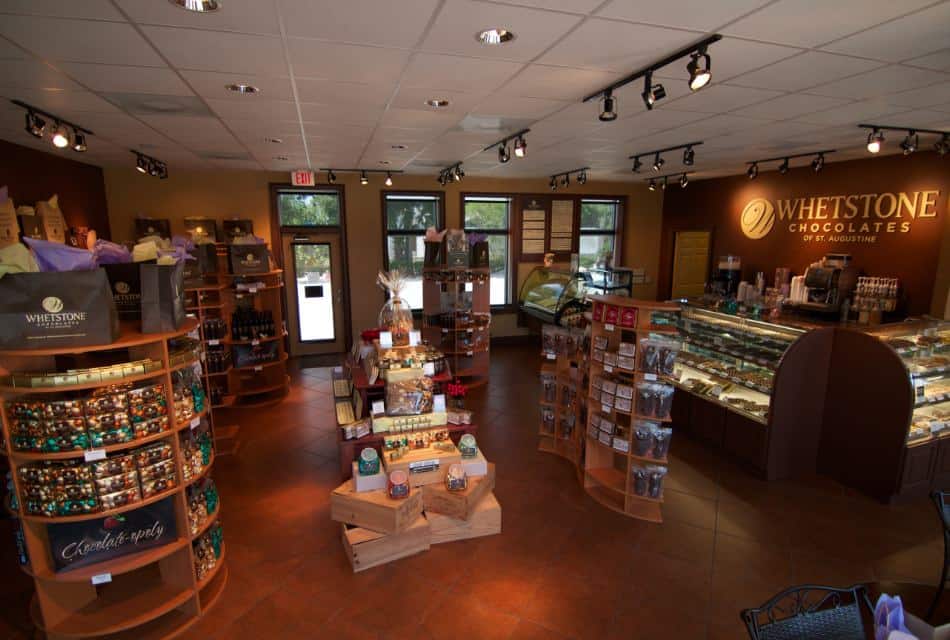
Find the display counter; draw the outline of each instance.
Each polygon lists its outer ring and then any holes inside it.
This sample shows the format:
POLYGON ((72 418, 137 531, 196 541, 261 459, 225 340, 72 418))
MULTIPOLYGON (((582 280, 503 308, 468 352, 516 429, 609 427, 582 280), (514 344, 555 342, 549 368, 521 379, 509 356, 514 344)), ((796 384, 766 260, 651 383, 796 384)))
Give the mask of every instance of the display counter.
POLYGON ((521 288, 519 299, 519 307, 522 312, 545 323, 563 325, 569 324, 569 317, 576 315, 580 315, 590 307, 586 299, 587 274, 580 272, 571 272, 571 270, 536 267, 529 274, 521 288))

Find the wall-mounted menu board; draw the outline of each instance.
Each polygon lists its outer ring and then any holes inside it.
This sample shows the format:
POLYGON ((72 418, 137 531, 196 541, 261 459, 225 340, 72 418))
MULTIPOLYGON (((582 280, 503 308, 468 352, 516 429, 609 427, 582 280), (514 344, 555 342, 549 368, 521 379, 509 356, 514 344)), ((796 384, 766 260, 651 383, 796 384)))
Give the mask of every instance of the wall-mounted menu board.
POLYGON ((553 200, 551 204, 552 217, 549 250, 556 253, 571 253, 573 246, 574 214, 574 200, 553 200))
POLYGON ((546 212, 544 209, 536 208, 527 208, 522 211, 522 218, 521 239, 522 245, 521 249, 522 259, 526 259, 527 255, 540 259, 545 252, 546 212))

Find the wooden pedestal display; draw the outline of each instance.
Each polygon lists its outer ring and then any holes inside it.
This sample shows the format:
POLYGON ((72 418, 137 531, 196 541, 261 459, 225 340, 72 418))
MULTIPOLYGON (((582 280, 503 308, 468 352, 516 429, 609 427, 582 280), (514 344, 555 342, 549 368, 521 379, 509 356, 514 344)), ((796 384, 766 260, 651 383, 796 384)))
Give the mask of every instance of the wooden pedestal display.
POLYGON ((467 519, 459 519, 431 511, 427 511, 427 516, 431 530, 431 544, 437 544, 497 534, 501 534, 502 522, 501 507, 493 493, 489 492, 477 503, 467 519))
POLYGON ((423 493, 417 489, 410 489, 409 497, 402 499, 391 499, 385 489, 358 493, 355 488, 355 480, 351 479, 341 485, 331 493, 330 507, 332 520, 385 534, 398 533, 410 527, 423 512, 423 493))
POLYGON ((431 540, 430 524, 424 516, 419 514, 409 527, 399 533, 386 534, 346 524, 342 524, 342 540, 345 551, 354 571, 358 572, 426 551, 430 548, 431 540))
POLYGON ((468 520, 474 512, 480 500, 493 490, 495 485, 495 468, 494 464, 488 464, 488 474, 482 477, 468 477, 468 487, 462 491, 449 491, 443 483, 423 487, 423 501, 427 515, 438 514, 461 520, 468 520))

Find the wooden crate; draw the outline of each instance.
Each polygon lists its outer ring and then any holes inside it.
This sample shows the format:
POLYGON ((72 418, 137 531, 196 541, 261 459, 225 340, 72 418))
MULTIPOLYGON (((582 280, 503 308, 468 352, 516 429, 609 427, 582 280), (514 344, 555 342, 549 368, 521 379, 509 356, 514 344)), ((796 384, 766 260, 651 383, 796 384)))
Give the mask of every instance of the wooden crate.
POLYGON ((436 513, 460 520, 469 520, 482 498, 493 490, 495 485, 495 464, 489 464, 487 475, 480 477, 472 477, 468 479, 468 487, 463 491, 448 491, 443 484, 426 485, 422 489, 424 510, 428 513, 436 513))
POLYGON ((412 450, 402 457, 394 461, 384 458, 384 463, 387 474, 395 470, 402 470, 407 472, 411 487, 421 487, 427 485, 443 483, 449 466, 454 463, 462 462, 460 452, 455 448, 450 452, 431 448, 412 450), (413 471, 413 468, 431 461, 438 461, 438 467, 428 471, 413 471))
POLYGON ((468 520, 462 520, 435 513, 427 514, 428 519, 431 530, 431 544, 437 544, 478 537, 499 534, 501 530, 501 507, 493 493, 488 493, 480 500, 471 516, 468 520))
POLYGON ((346 524, 342 525, 342 538, 343 546, 355 573, 428 550, 431 543, 431 533, 430 526, 426 518, 420 515, 409 527, 400 533, 390 534, 383 534, 359 527, 354 527, 346 524))
POLYGON ((488 472, 488 463, 480 449, 479 449, 476 456, 473 458, 463 458, 462 461, 463 468, 468 476, 485 476, 488 472))
POLYGON ((410 488, 410 495, 404 499, 390 499, 385 489, 363 492, 356 492, 353 479, 342 484, 331 493, 330 503, 332 520, 360 527, 384 534, 397 533, 411 527, 422 513, 422 491, 410 488))

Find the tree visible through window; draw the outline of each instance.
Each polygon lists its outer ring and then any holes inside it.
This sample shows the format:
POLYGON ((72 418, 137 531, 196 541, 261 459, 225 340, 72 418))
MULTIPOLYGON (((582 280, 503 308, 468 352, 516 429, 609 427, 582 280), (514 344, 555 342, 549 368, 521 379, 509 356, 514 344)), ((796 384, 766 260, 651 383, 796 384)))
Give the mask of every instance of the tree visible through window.
POLYGON ((581 200, 579 251, 579 258, 580 266, 588 269, 600 264, 605 264, 609 267, 614 265, 615 252, 617 247, 616 238, 619 209, 618 201, 612 200, 581 200))
POLYGON ((507 197, 477 196, 466 196, 464 201, 463 224, 466 233, 482 233, 486 235, 489 246, 490 286, 490 305, 504 305, 510 303, 509 266, 509 245, 511 200, 507 197))
POLYGON ((424 264, 424 234, 428 227, 441 228, 440 198, 434 195, 386 193, 385 198, 386 242, 385 262, 387 270, 398 270, 406 276, 407 284, 402 296, 412 309, 422 309, 422 271, 424 264))
POLYGON ((278 193, 277 202, 280 226, 338 226, 340 222, 340 199, 337 192, 295 192, 283 191, 278 193))

